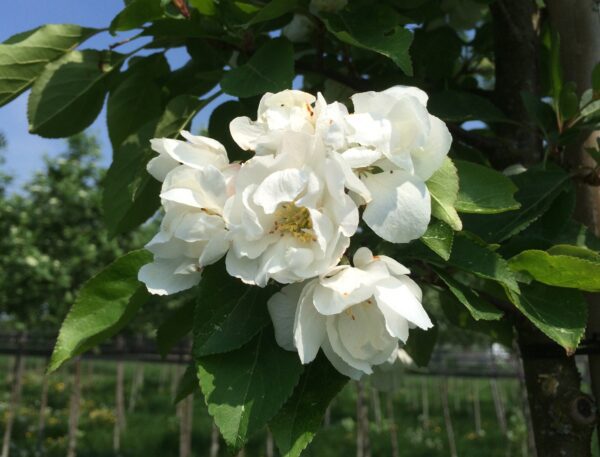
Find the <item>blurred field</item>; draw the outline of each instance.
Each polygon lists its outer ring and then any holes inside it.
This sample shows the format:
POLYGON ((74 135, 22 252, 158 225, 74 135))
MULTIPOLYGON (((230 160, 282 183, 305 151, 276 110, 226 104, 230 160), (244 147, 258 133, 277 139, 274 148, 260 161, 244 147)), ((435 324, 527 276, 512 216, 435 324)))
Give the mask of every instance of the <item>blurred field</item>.
MULTIPOLYGON (((364 390, 369 420, 369 441, 372 456, 392 456, 390 430, 393 426, 388 413, 390 398, 393 403, 399 453, 403 457, 433 457, 450 455, 447 435, 442 410, 441 378, 407 375, 400 380, 394 393, 376 393, 367 383, 364 390)), ((486 379, 451 379, 447 380, 449 410, 459 456, 488 457, 527 456, 525 428, 518 382, 512 379, 497 381, 499 397, 505 412, 507 433, 503 435, 494 404, 490 381, 486 379), (474 399, 475 389, 479 390, 482 433, 476 434, 474 399)), ((122 439, 120 455, 126 457, 156 456, 169 457, 178 455, 180 422, 172 400, 183 366, 126 362, 124 383, 126 426, 122 439)), ((26 362, 21 403, 14 424, 11 456, 66 456, 70 390, 72 379, 71 366, 49 377, 45 435, 40 439, 38 429, 43 373, 43 359, 29 358, 26 362)), ((116 362, 82 361, 82 396, 77 448, 77 455, 81 457, 96 457, 113 456, 113 433, 115 421, 115 396, 116 362)), ((303 455, 317 457, 356 456, 357 417, 356 412, 357 385, 350 382, 333 404, 326 424, 303 455)), ((192 453, 196 456, 208 456, 211 443, 212 422, 199 393, 194 398, 192 441, 192 453)), ((4 428, 9 403, 12 357, 0 357, 1 388, 0 395, 0 427, 4 428)), ((245 457, 266 456, 266 433, 254 437, 245 449, 245 457)), ((221 441, 219 456, 230 455, 221 441)))

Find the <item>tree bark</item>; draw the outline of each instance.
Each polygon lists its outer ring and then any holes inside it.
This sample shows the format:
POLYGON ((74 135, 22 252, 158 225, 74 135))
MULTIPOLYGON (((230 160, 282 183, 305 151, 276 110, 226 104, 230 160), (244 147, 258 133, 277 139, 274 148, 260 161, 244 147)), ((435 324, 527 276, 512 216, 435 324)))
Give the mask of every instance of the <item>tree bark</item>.
POLYGON ((506 436, 508 432, 508 430, 505 411, 502 399, 499 390, 497 379, 493 378, 489 380, 489 382, 492 394, 493 403, 499 427, 502 434, 506 436))
POLYGON ((73 383, 71 389, 69 418, 68 437, 67 457, 76 457, 78 426, 80 413, 81 393, 81 360, 79 357, 75 359, 74 366, 73 383))
POLYGON ((189 395, 179 403, 180 429, 180 434, 179 457, 191 457, 191 447, 193 419, 193 407, 194 395, 189 395))
MULTIPOLYGON (((600 13, 593 7, 598 4, 593 0, 547 0, 552 27, 559 32, 561 44, 561 62, 565 81, 574 81, 577 85, 578 96, 591 87, 591 73, 600 57, 600 13)), ((576 182, 576 204, 575 217, 592 231, 596 236, 600 236, 600 187, 589 185, 583 182, 576 182)), ((596 147, 596 139, 600 134, 599 130, 568 147, 565 155, 571 167, 594 166, 596 162, 585 152, 585 147, 596 147)), ((600 342, 600 294, 587 294, 589 305, 587 337, 600 342)), ((592 384, 592 391, 598 405, 600 397, 600 354, 591 354, 588 359, 592 384)))
POLYGON ((451 419, 450 411, 448 399, 448 382, 447 378, 443 378, 440 383, 440 394, 442 406, 444 421, 449 445, 450 455, 452 457, 457 457, 457 453, 456 442, 453 426, 451 419))
POLYGON ((40 404, 38 426, 38 453, 43 456, 44 448, 45 429, 46 419, 46 415, 48 396, 48 376, 44 373, 42 376, 42 387, 40 404))
POLYGON ((475 432, 478 436, 482 435, 481 410, 479 391, 479 381, 477 378, 473 383, 473 410, 474 416, 475 432))
POLYGON ((356 414, 357 419, 356 422, 357 433, 356 438, 356 457, 370 457, 371 453, 370 451, 369 428, 368 405, 367 395, 365 393, 365 387, 363 382, 357 381, 356 385, 357 387, 356 414))
MULTIPOLYGON (((529 321, 517 315, 516 324, 531 412, 537 450, 539 456, 549 457, 569 455, 585 457, 590 455, 591 426, 586 423, 591 415, 595 417, 594 405, 580 390, 580 380, 574 360, 533 326, 529 321), (549 348, 543 354, 528 349, 541 345, 549 348)), ((543 154, 539 135, 527 125, 530 121, 520 96, 521 91, 538 93, 538 39, 537 22, 539 18, 535 0, 498 0, 490 5, 493 21, 496 81, 495 94, 496 104, 517 124, 497 129, 500 136, 512 143, 519 152, 519 157, 493 157, 493 163, 499 167, 518 161, 526 165, 538 162, 543 154)))
POLYGON ((391 457, 399 457, 399 450, 397 432, 397 426, 395 421, 394 412, 394 405, 393 401, 394 397, 394 390, 386 393, 386 400, 387 418, 390 436, 391 450, 391 457))
POLYGON ((116 367, 115 399, 115 422, 113 432, 113 449, 116 455, 120 455, 121 440, 122 434, 125 429, 126 425, 124 398, 124 364, 122 361, 118 361, 116 367))
POLYGON ((134 412, 137 401, 139 391, 143 388, 144 380, 144 367, 143 363, 136 364, 136 366, 134 375, 131 386, 130 394, 129 398, 128 411, 130 413, 134 412))
POLYGON ((215 423, 213 423, 212 428, 211 434, 211 438, 210 457, 218 457, 220 448, 219 431, 215 423))
POLYGON ((6 425, 3 438, 3 443, 1 457, 9 457, 12 437, 12 430, 15 416, 21 400, 22 383, 24 370, 24 359, 19 349, 19 353, 15 356, 13 368, 12 385, 11 400, 6 421, 6 425))
POLYGON ((422 423, 426 429, 429 425, 429 388, 427 380, 424 375, 421 378, 421 390, 422 412, 422 423))

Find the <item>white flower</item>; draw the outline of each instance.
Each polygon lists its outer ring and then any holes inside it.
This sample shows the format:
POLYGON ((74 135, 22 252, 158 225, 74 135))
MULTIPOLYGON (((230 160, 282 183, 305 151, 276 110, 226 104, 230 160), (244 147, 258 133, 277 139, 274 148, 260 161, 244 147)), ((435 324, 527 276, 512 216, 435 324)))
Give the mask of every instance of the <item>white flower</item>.
POLYGON ((386 256, 373 256, 368 248, 359 248, 354 257, 354 266, 337 266, 326 275, 304 283, 287 286, 269 300, 268 306, 275 330, 276 340, 282 348, 298 352, 302 363, 310 363, 321 349, 338 371, 354 379, 373 372, 372 367, 386 362, 397 355, 398 342, 407 342, 410 328, 418 327, 424 329, 431 328, 433 324, 421 304, 421 290, 407 275, 410 271, 396 261, 386 256))
POLYGON ((235 176, 240 167, 236 164, 229 165, 224 148, 216 141, 202 137, 195 137, 185 132, 181 132, 191 143, 174 140, 162 139, 152 140, 153 147, 161 154, 149 163, 148 169, 163 179, 161 199, 165 212, 160 231, 145 247, 154 254, 153 262, 142 267, 138 274, 138 279, 146 284, 148 290, 153 294, 168 295, 193 287, 200 281, 202 268, 214 263, 224 256, 229 246, 223 211, 226 200, 233 192, 235 176))
POLYGON ((428 113, 426 106, 428 98, 426 93, 415 87, 395 86, 381 92, 367 92, 355 94, 351 97, 355 108, 354 114, 350 115, 348 121, 355 129, 353 137, 357 143, 378 149, 390 162, 425 181, 440 167, 450 148, 452 138, 444 122, 428 113))
POLYGON ((147 167, 148 172, 157 180, 163 181, 169 172, 181 164, 187 165, 193 168, 197 168, 208 165, 212 165, 220 169, 224 167, 229 163, 225 149, 218 141, 202 136, 195 136, 186 131, 180 131, 181 135, 188 141, 184 141, 166 138, 154 139, 150 140, 152 149, 160 154, 148 162, 147 167))
POLYGON ((338 263, 358 225, 358 210, 351 198, 344 191, 343 172, 337 163, 326 156, 324 148, 319 138, 301 133, 288 132, 283 138, 276 155, 255 156, 243 164, 236 179, 236 191, 225 207, 225 215, 232 243, 226 259, 227 271, 247 283, 265 286, 270 278, 282 283, 296 282, 322 274, 338 263))
POLYGON ((255 151, 257 155, 274 154, 279 148, 283 135, 287 132, 301 132, 310 134, 314 133, 314 114, 312 105, 316 99, 313 95, 297 90, 285 90, 275 94, 267 93, 261 98, 258 109, 257 121, 253 121, 247 117, 237 117, 230 124, 230 132, 234 140, 242 149, 255 151))

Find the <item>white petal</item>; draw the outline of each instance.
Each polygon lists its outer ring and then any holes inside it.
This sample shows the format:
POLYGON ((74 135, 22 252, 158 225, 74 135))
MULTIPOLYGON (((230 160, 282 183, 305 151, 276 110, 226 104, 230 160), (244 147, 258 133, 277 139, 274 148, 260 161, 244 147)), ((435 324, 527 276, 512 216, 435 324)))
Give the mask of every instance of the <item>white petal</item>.
POLYGON ((254 194, 253 199, 254 203, 262 207, 267 214, 274 213, 280 203, 289 202, 293 202, 307 185, 308 177, 307 173, 297 169, 285 169, 287 170, 276 171, 259 184, 254 194))
POLYGON ((371 229, 386 241, 397 243, 405 243, 418 238, 424 234, 430 221, 431 211, 430 196, 425 183, 403 171, 398 170, 391 172, 385 172, 368 176, 362 180, 371 193, 372 201, 368 203, 363 215, 363 219, 371 229))
POLYGON ((361 180, 354 173, 349 165, 345 161, 342 156, 336 153, 331 154, 331 158, 337 162, 343 172, 345 181, 345 185, 347 189, 359 195, 365 202, 369 202, 372 198, 370 192, 361 180))
POLYGON ((358 168, 368 167, 381 158, 382 155, 380 150, 370 148, 362 147, 356 147, 345 150, 341 155, 344 160, 350 167, 355 169, 358 168))
POLYGON ((428 95, 422 90, 416 87, 410 86, 406 86, 398 85, 387 89, 382 92, 398 99, 408 95, 417 98, 422 105, 426 107, 428 100, 428 95))
POLYGON ((223 207, 227 196, 225 179, 220 170, 212 166, 208 166, 197 169, 190 168, 186 166, 180 166, 171 172, 163 184, 161 195, 162 199, 167 200, 197 208, 212 210, 218 214, 222 213, 223 207))
POLYGON ((198 260, 199 265, 202 267, 213 264, 222 258, 226 254, 230 244, 226 237, 226 231, 222 231, 214 235, 206 244, 198 260))
POLYGON ((255 123, 249 117, 237 117, 232 120, 229 126, 230 132, 233 139, 238 145, 238 146, 244 150, 255 150, 261 136, 265 134, 265 129, 255 123))
POLYGON ((427 181, 442 164, 451 147, 452 137, 445 123, 436 117, 430 115, 430 123, 431 127, 429 135, 424 146, 412 151, 412 158, 416 174, 424 181, 427 181))
POLYGON ((336 354, 328 340, 326 338, 322 345, 323 352, 331 363, 339 372, 348 377, 354 380, 360 380, 364 373, 360 370, 355 369, 344 361, 341 357, 336 354))
POLYGON ((144 283, 150 293, 158 295, 170 295, 180 291, 188 289, 199 283, 201 276, 200 272, 185 274, 175 274, 174 272, 180 264, 180 259, 157 259, 153 262, 145 265, 138 271, 138 280, 144 283))
POLYGON ((433 326, 432 322, 420 302, 406 283, 395 278, 390 278, 380 281, 375 287, 375 297, 379 307, 386 319, 386 326, 392 335, 396 336, 406 342, 406 339, 408 330, 406 321, 407 321, 425 330, 433 326))
POLYGON ((267 303, 268 309, 274 327, 276 342, 283 348, 289 351, 296 351, 294 343, 294 326, 295 316, 299 299, 305 283, 295 283, 287 286, 283 288, 269 299, 267 303))
POLYGON ((316 356, 326 334, 326 326, 325 322, 326 318, 318 313, 312 303, 312 292, 316 283, 314 281, 307 284, 304 289, 300 298, 294 326, 294 341, 302 363, 305 364, 310 363, 316 356))
POLYGON ((336 315, 327 317, 327 323, 326 327, 327 331, 327 336, 333 350, 343 361, 352 367, 365 373, 370 374, 373 372, 370 364, 363 360, 359 360, 352 356, 343 344, 340 338, 337 327, 338 321, 340 319, 350 318, 347 316, 341 315, 343 316, 336 315))
POLYGON ((179 165, 179 162, 173 159, 167 154, 160 154, 160 155, 151 159, 148 163, 146 167, 149 174, 159 181, 164 181, 168 173, 179 165))
POLYGON ((363 146, 369 146, 381 148, 384 153, 387 149, 392 134, 391 125, 388 119, 375 119, 368 113, 358 113, 347 116, 346 120, 352 128, 352 132, 348 136, 348 140, 353 143, 357 143, 363 146))

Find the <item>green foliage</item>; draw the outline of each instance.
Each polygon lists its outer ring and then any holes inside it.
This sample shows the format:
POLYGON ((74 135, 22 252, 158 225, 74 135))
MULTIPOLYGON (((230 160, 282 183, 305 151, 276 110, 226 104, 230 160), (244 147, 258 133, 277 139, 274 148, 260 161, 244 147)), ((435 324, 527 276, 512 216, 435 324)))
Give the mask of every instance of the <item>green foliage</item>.
POLYGON ((284 403, 292 394, 302 372, 302 367, 297 354, 283 350, 275 343, 272 327, 267 327, 246 345, 232 352, 196 358, 201 389, 206 399, 209 410, 229 447, 234 450, 240 449, 248 438, 267 424, 281 408, 284 403))
POLYGON ((409 338, 406 344, 403 348, 413 360, 418 367, 425 367, 428 365, 436 345, 439 331, 437 324, 434 319, 434 327, 426 331, 418 328, 412 330, 409 338))
POLYGON ((518 209, 521 205, 512 197, 518 188, 504 175, 490 168, 470 162, 459 160, 454 162, 457 169, 460 185, 458 194, 454 205, 457 211, 467 213, 492 214, 518 209))
POLYGON ((196 357, 227 352, 240 348, 250 340, 270 322, 266 306, 266 301, 274 292, 271 287, 263 289, 246 285, 226 274, 224 266, 222 262, 216 266, 209 267, 205 271, 197 295, 198 299, 194 314, 194 343, 193 352, 196 357))
POLYGON ((381 3, 376 5, 369 4, 356 7, 351 6, 337 13, 321 13, 327 29, 340 40, 351 45, 379 53, 389 58, 407 75, 412 75, 412 63, 408 51, 414 37, 410 32, 400 25, 401 19, 394 9, 381 3), (368 16, 369 20, 365 20, 368 16))
POLYGON ((554 287, 550 287, 539 283, 534 282, 529 285, 521 285, 521 291, 519 295, 509 291, 509 296, 514 305, 537 327, 545 334, 572 354, 583 336, 587 320, 587 303, 581 293, 577 291, 554 287))
POLYGON ((420 239, 423 243, 444 260, 449 260, 451 254, 454 237, 454 230, 447 224, 440 220, 435 220, 430 223, 425 234, 420 239))
POLYGON ((446 223, 456 231, 462 230, 462 223, 460 218, 457 213, 454 205, 458 197, 459 185, 459 180, 456 168, 451 159, 446 158, 443 165, 434 174, 427 182, 427 186, 431 195, 432 215, 446 223))
POLYGON ((164 320, 157 329, 156 340, 159 353, 164 357, 168 354, 171 349, 188 334, 193 330, 193 317, 195 305, 194 301, 188 301, 167 314, 164 320))
POLYGON ((494 104, 486 99, 468 92, 460 92, 452 90, 448 90, 431 95, 428 107, 433 114, 447 121, 462 122, 472 120, 480 120, 486 122, 506 122, 507 118, 494 104))
POLYGON ((8 103, 30 87, 43 72, 47 64, 68 53, 91 36, 99 32, 99 30, 67 24, 55 25, 50 24, 25 32, 20 33, 9 38, 0 45, 0 106, 8 103))
POLYGON ((282 457, 298 457, 312 440, 319 428, 326 409, 332 400, 349 380, 336 371, 322 353, 321 353, 314 362, 306 367, 292 395, 277 414, 270 422, 270 427, 282 457))
POLYGON ((237 97, 250 97, 263 94, 267 92, 275 92, 285 89, 290 88, 294 77, 294 58, 292 45, 286 39, 270 40, 265 44, 244 64, 228 72, 221 81, 221 86, 224 92, 237 97))
POLYGON ((592 292, 600 292, 600 256, 593 252, 579 248, 583 253, 587 251, 589 255, 585 257, 580 256, 578 252, 569 251, 562 253, 554 251, 527 250, 510 259, 510 267, 516 271, 525 271, 534 279, 545 284, 554 286, 577 289, 592 292))
POLYGON ((138 250, 130 253, 118 259, 84 284, 73 306, 63 322, 48 368, 49 372, 55 371, 66 361, 80 354, 104 341, 112 336, 131 320, 139 308, 148 299, 148 293, 137 279, 137 273, 141 266, 150 261, 152 257, 150 253, 144 250, 138 250))
POLYGON ((29 129, 33 133, 50 138, 57 138, 69 136, 81 132, 93 122, 102 108, 108 88, 107 81, 108 76, 123 62, 125 56, 112 52, 87 50, 85 51, 72 51, 61 58, 47 65, 44 70, 35 81, 28 102, 29 129))

